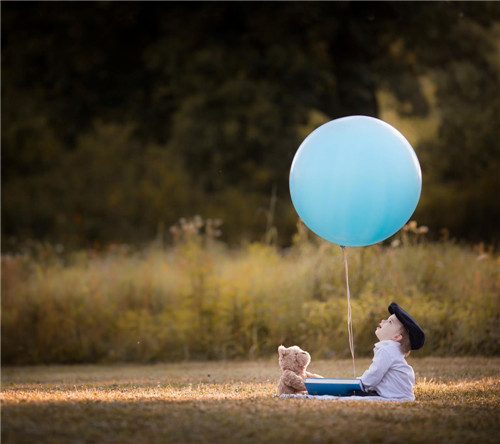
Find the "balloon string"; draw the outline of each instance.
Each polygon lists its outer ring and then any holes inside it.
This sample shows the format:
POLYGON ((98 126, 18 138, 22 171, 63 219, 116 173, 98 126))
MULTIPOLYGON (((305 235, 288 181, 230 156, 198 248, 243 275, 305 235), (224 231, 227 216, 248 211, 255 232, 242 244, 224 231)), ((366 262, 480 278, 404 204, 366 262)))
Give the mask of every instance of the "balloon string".
POLYGON ((349 339, 349 344, 352 357, 353 369, 353 376, 356 377, 355 361, 354 352, 354 344, 352 326, 352 313, 350 299, 350 293, 348 275, 348 271, 347 252, 345 247, 341 246, 343 253, 344 262, 345 270, 345 275, 347 290, 347 320, 349 339))

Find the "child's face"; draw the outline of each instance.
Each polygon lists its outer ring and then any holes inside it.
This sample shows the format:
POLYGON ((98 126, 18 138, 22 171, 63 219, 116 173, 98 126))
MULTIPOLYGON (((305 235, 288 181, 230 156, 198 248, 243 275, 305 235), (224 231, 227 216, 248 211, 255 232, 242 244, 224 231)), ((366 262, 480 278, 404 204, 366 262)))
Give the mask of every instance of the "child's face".
POLYGON ((397 318, 393 313, 387 320, 382 320, 376 330, 375 333, 377 337, 380 341, 389 340, 400 341, 402 337, 401 332, 403 326, 401 322, 397 318))

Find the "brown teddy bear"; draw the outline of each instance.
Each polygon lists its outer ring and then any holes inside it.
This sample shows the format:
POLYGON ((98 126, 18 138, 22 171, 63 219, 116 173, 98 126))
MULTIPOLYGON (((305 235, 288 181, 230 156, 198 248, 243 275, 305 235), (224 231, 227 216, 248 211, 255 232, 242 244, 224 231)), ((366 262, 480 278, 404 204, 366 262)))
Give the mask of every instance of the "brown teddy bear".
POLYGON ((306 377, 311 377, 322 378, 322 376, 305 371, 311 361, 310 354, 297 346, 292 346, 287 348, 282 345, 280 345, 278 349, 279 357, 279 363, 282 373, 278 386, 278 395, 289 394, 308 393, 304 384, 306 377))

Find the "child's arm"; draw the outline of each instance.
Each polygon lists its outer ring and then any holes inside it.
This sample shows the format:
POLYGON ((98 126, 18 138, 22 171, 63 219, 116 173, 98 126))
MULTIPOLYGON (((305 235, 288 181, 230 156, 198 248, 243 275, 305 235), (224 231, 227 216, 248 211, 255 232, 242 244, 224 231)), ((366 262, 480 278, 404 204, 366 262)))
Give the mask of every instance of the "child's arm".
POLYGON ((391 365, 391 360, 390 356, 386 351, 382 349, 374 356, 372 363, 369 368, 365 371, 361 377, 362 382, 364 386, 369 387, 374 387, 379 384, 382 379, 389 369, 391 365))

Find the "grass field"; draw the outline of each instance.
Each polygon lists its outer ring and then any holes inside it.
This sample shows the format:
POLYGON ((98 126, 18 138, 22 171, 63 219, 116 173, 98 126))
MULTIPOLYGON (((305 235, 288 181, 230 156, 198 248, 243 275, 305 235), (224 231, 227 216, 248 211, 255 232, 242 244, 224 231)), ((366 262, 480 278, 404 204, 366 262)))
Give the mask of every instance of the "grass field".
MULTIPOLYGON (((73 364, 136 362, 147 364, 159 362, 245 359, 249 361, 274 355, 278 345, 298 343, 316 359, 348 358, 346 287, 342 249, 333 244, 298 236, 295 244, 287 250, 259 243, 231 250, 199 235, 187 242, 165 248, 153 247, 135 251, 125 249, 73 252, 60 257, 51 245, 39 245, 37 252, 2 256, 2 315, 1 336, 2 364, 7 365, 73 364)), ((371 357, 375 327, 387 314, 387 306, 394 300, 415 317, 426 333, 426 345, 418 356, 500 356, 500 256, 483 245, 472 247, 458 245, 450 241, 431 243, 410 238, 410 232, 403 231, 397 247, 380 245, 349 249, 348 254, 354 340, 358 357, 371 357)))
MULTIPOLYGON (((145 365, 5 367, 2 371, 2 443, 280 443, 284 442, 323 443, 498 443, 500 406, 500 358, 410 358, 409 362, 415 369, 417 380, 415 390, 417 401, 409 403, 352 401, 326 401, 306 399, 281 399, 276 394, 276 387, 280 374, 276 359, 247 362, 204 362, 145 365)), ((351 360, 335 361, 314 361, 309 369, 327 376, 352 376, 351 360)), ((369 365, 370 359, 360 359, 355 362, 359 374, 369 365)))

